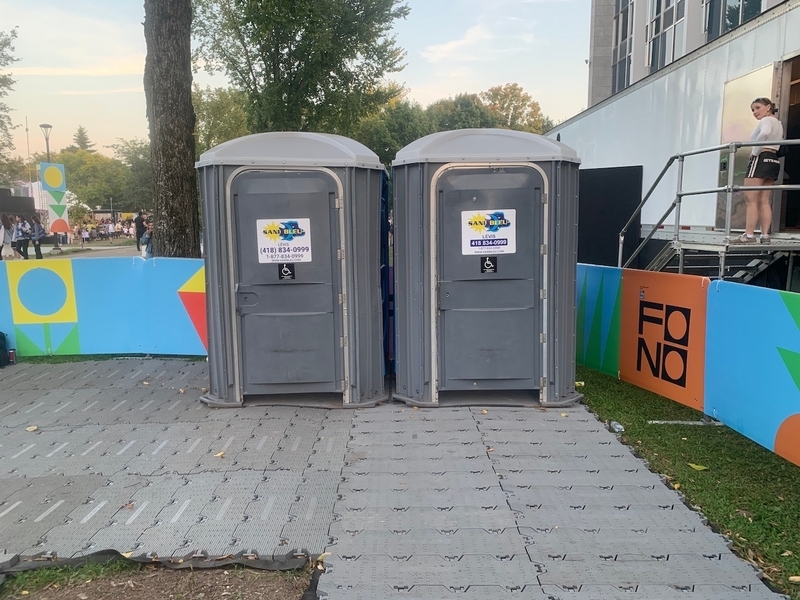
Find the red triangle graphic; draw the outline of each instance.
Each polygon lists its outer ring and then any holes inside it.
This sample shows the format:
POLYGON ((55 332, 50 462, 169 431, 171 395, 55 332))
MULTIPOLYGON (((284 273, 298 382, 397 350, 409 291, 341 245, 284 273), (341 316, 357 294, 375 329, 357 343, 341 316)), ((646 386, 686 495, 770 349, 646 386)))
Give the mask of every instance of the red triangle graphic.
POLYGON ((206 296, 205 292, 178 292, 185 309, 191 320, 202 343, 207 353, 208 349, 207 328, 206 301, 206 296))

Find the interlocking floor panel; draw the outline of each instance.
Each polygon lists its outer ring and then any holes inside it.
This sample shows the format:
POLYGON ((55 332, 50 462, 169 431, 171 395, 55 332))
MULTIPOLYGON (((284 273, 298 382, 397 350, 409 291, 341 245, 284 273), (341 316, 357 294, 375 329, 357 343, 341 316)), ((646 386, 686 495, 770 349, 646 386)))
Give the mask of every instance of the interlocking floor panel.
POLYGON ((199 553, 213 558, 251 550, 263 556, 305 550, 311 554, 331 553, 319 590, 328 598, 411 599, 602 598, 735 598, 749 600, 773 598, 752 568, 730 553, 727 540, 705 528, 702 516, 686 508, 682 499, 584 408, 546 410, 487 407, 422 409, 390 404, 364 410, 333 410, 261 406, 227 410, 210 409, 197 400, 207 386, 205 362, 132 359, 56 365, 23 364, 4 370, 0 402, 0 550, 5 555, 51 553, 71 558, 104 549, 168 557, 199 553))

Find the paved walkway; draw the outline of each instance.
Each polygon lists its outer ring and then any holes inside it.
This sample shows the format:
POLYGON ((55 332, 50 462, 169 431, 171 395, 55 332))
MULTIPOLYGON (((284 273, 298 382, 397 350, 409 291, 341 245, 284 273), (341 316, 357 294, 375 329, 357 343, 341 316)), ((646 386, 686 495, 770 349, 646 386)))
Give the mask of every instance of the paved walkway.
POLYGON ((531 598, 552 599, 681 598, 743 600, 774 598, 751 566, 730 553, 726 540, 715 533, 584 408, 549 410, 493 408, 413 409, 395 403, 359 411, 259 407, 213 410, 196 401, 207 381, 205 362, 130 359, 50 365, 21 364, 0 370, 0 551, 28 556, 49 552, 68 558, 110 548, 139 555, 185 556, 204 551, 210 557, 239 554, 282 555, 297 549, 331 553, 319 589, 331 600, 531 598))

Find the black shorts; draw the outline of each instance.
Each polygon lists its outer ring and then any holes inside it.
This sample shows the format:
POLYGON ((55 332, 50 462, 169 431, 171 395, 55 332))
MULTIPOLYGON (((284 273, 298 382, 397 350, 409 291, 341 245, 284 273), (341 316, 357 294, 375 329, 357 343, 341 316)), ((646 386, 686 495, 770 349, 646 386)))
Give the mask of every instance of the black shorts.
POLYGON ((777 181, 780 171, 780 162, 775 152, 763 151, 756 156, 751 156, 746 176, 748 178, 756 178, 777 181))

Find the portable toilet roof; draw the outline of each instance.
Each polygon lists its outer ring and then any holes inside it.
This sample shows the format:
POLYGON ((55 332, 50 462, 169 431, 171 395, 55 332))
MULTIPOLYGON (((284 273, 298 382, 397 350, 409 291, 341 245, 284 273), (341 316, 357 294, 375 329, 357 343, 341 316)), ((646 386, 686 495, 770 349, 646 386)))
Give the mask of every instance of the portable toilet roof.
POLYGON ((501 129, 463 129, 437 133, 427 136, 408 145, 397 154, 393 166, 418 163, 442 163, 475 162, 489 163, 502 162, 529 162, 562 161, 581 163, 573 149, 555 140, 526 132, 501 129))
POLYGON ((195 167, 199 168, 210 165, 231 165, 277 167, 356 167, 385 170, 377 155, 361 143, 339 135, 303 132, 269 132, 249 135, 222 143, 202 154, 195 167))

